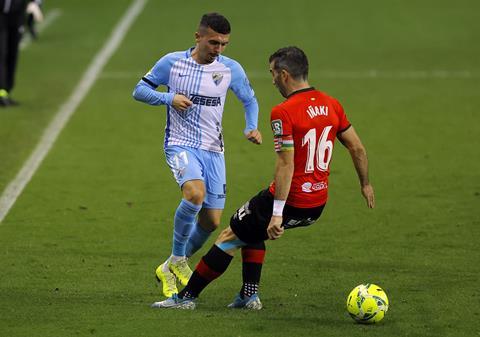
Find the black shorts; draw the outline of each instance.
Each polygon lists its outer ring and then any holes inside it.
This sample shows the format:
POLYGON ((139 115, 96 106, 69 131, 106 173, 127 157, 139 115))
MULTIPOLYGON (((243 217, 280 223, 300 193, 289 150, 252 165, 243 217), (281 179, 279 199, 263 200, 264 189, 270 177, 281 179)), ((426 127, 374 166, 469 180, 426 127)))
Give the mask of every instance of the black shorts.
MULTIPOLYGON (((230 219, 230 226, 232 230, 239 239, 247 243, 256 243, 262 241, 267 240, 268 236, 266 230, 269 224, 272 214, 274 197, 268 189, 262 191, 252 198, 244 205, 238 209, 230 219)), ((312 208, 297 208, 286 204, 283 211, 283 228, 288 229, 303 226, 308 226, 314 223, 320 217, 325 205, 312 208)))

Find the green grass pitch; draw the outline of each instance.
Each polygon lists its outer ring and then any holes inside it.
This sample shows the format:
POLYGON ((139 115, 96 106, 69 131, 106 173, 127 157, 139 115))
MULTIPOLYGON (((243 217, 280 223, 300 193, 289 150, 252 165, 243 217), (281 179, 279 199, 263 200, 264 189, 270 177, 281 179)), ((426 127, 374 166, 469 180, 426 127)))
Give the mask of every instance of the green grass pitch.
MULTIPOLYGON (((471 0, 368 1, 172 1, 150 0, 4 221, 0 225, 0 336, 222 336, 419 336, 479 336, 480 186, 480 92, 480 2, 471 0), (310 83, 340 100, 366 146, 370 161, 370 177, 376 192, 377 206, 373 211, 365 207, 348 153, 337 142, 332 163, 329 202, 320 221, 311 227, 288 231, 281 240, 267 243, 267 253, 260 292, 265 309, 259 312, 230 311, 225 307, 241 286, 240 264, 238 256, 226 273, 202 293, 195 312, 150 310, 149 304, 161 298, 152 271, 169 253, 172 231, 172 217, 181 195, 165 163, 162 148, 166 109, 150 107, 134 101, 130 95, 138 79, 165 53, 190 47, 200 15, 209 11, 220 11, 232 22, 231 43, 224 54, 238 60, 248 73, 260 103, 260 128, 264 136, 264 145, 257 147, 243 139, 244 116, 236 97, 229 95, 224 115, 228 185, 228 196, 222 226, 226 226, 233 211, 272 179, 275 155, 268 123, 270 108, 282 100, 268 74, 268 56, 279 47, 298 44, 310 58, 310 83), (346 296, 355 285, 372 281, 384 288, 392 305, 384 320, 376 326, 355 325, 345 310, 346 296)), ((0 109, 0 192, 14 178, 59 107, 64 103, 128 6, 130 1, 46 0, 45 13, 58 8, 62 13, 21 55, 14 97, 23 104, 15 109, 0 109)), ((191 261, 192 267, 213 242, 213 237, 191 261)))

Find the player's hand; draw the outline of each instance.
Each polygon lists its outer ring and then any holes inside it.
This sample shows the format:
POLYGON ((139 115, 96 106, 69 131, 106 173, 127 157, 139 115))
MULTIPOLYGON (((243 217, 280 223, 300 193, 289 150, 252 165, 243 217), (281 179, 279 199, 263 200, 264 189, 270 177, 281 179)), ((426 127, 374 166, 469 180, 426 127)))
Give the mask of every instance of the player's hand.
POLYGON ((252 130, 245 134, 246 138, 251 142, 258 145, 262 143, 262 136, 259 130, 255 129, 256 130, 252 130))
POLYGON ((44 17, 42 12, 41 9, 37 3, 32 1, 33 2, 29 2, 26 9, 26 13, 28 14, 32 14, 33 17, 35 22, 39 23, 43 21, 44 17))
POLYGON ((369 184, 366 185, 361 187, 361 192, 365 199, 366 199, 367 205, 370 208, 374 208, 375 206, 375 201, 373 187, 369 184))
POLYGON ((269 224, 267 228, 267 233, 270 240, 274 240, 279 238, 283 235, 284 231, 284 229, 282 226, 283 217, 281 216, 272 216, 269 224))
POLYGON ((182 111, 182 112, 189 108, 193 103, 185 96, 182 94, 175 94, 175 95, 171 104, 174 109, 178 111, 182 111))

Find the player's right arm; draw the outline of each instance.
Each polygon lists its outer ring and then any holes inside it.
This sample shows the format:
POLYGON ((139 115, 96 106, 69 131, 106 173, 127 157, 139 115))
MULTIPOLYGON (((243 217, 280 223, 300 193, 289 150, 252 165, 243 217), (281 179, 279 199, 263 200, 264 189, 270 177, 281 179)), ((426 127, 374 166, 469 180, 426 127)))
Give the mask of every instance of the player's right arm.
POLYGON ((293 147, 286 150, 281 150, 277 152, 277 157, 275 169, 275 177, 274 175, 275 189, 273 213, 267 230, 268 238, 273 240, 278 238, 283 234, 284 230, 282 226, 283 219, 282 212, 289 193, 294 170, 294 153, 293 147))
POLYGON ((184 95, 166 92, 158 92, 156 89, 161 85, 167 85, 170 74, 170 70, 175 60, 175 54, 168 54, 160 59, 154 66, 137 84, 133 92, 133 97, 137 100, 152 105, 171 105, 175 110, 184 111, 193 103, 186 97, 184 95))
POLYGON ((368 161, 366 151, 358 135, 351 125, 349 128, 342 132, 337 135, 337 137, 340 141, 348 150, 350 154, 359 179, 362 194, 366 200, 368 208, 374 208, 375 204, 374 193, 373 188, 369 182, 368 171, 368 161))
POLYGON ((269 238, 273 240, 278 238, 283 234, 284 230, 282 226, 283 218, 282 213, 289 193, 294 170, 294 146, 292 132, 292 123, 285 111, 277 107, 272 110, 271 117, 271 125, 274 136, 275 148, 277 155, 274 180, 275 188, 274 202, 272 216, 267 231, 269 238))

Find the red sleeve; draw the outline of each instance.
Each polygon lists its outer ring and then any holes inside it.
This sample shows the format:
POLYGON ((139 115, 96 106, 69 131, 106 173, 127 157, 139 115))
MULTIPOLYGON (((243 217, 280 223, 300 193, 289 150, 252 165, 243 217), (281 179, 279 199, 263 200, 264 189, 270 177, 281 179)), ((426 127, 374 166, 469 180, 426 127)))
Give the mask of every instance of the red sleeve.
POLYGON ((290 119, 286 111, 278 106, 276 106, 272 109, 271 116, 271 125, 274 137, 288 135, 292 135, 292 124, 290 119))
POLYGON ((339 124, 337 134, 342 132, 348 129, 351 125, 344 111, 343 107, 337 100, 333 99, 333 103, 335 107, 335 110, 339 119, 339 124))

